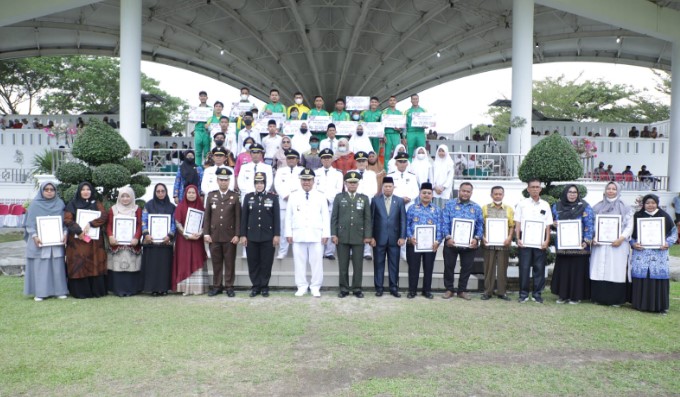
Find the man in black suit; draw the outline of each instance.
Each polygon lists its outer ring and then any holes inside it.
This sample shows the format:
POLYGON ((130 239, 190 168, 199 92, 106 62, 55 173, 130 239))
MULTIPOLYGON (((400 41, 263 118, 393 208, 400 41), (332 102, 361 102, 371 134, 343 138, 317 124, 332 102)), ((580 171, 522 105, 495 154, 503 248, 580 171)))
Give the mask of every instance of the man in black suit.
POLYGON ((382 180, 382 194, 377 195, 371 202, 371 211, 373 222, 373 238, 371 242, 374 252, 374 280, 376 291, 375 295, 379 297, 383 294, 385 263, 385 255, 387 255, 390 293, 398 299, 401 295, 398 290, 400 247, 404 245, 406 240, 406 214, 404 200, 400 197, 393 195, 394 187, 393 177, 387 176, 382 180))

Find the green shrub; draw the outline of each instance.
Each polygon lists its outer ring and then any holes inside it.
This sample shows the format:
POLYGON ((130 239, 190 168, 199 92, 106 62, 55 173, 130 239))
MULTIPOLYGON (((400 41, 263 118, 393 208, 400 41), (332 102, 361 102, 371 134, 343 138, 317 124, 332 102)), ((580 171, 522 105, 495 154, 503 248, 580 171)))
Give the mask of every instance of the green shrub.
POLYGON ((141 174, 137 175, 135 175, 131 177, 130 185, 131 184, 132 185, 136 185, 134 184, 140 185, 145 188, 151 184, 151 181, 149 177, 145 175, 141 174))
POLYGON ((60 185, 60 187, 63 186, 69 186, 63 190, 60 196, 64 202, 66 204, 75 198, 75 196, 78 185, 70 185, 72 186, 64 185, 60 185))
POLYGON ((131 186, 135 194, 135 197, 138 198, 143 197, 146 192, 146 186, 138 184, 132 183, 131 186))
POLYGON ((583 166, 579 157, 571 143, 558 134, 553 134, 542 140, 531 149, 519 167, 519 179, 525 182, 532 178, 538 178, 548 186, 555 181, 567 181, 577 179, 583 175, 583 166))
POLYGON ((104 195, 115 199, 106 193, 111 190, 129 184, 131 179, 129 171, 126 167, 118 164, 104 164, 94 169, 92 176, 92 182, 95 186, 99 186, 103 187, 105 191, 104 195))
POLYGON ((55 176, 59 180, 63 183, 66 183, 72 185, 76 185, 82 182, 91 180, 92 174, 90 168, 83 164, 74 162, 70 162, 68 163, 63 163, 58 169, 55 176))
POLYGON ((87 163, 92 166, 97 166, 108 163, 114 163, 119 161, 130 153, 130 147, 123 137, 115 130, 107 124, 99 120, 92 119, 78 136, 73 145, 72 154, 77 158, 87 163))
POLYGON ((142 161, 140 160, 141 159, 128 157, 129 158, 123 158, 123 159, 119 161, 119 163, 128 169, 131 175, 132 175, 136 174, 140 172, 144 169, 144 165, 142 161))
MULTIPOLYGON (((559 200, 563 191, 569 185, 565 184, 561 184, 559 185, 555 185, 550 187, 548 194, 553 197, 559 200)), ((588 191, 586 186, 580 184, 576 184, 577 188, 579 192, 579 197, 582 199, 587 195, 588 191)))
POLYGON ((552 205, 558 201, 559 201, 559 199, 552 196, 545 194, 547 195, 541 195, 540 198, 544 200, 552 207, 552 205))

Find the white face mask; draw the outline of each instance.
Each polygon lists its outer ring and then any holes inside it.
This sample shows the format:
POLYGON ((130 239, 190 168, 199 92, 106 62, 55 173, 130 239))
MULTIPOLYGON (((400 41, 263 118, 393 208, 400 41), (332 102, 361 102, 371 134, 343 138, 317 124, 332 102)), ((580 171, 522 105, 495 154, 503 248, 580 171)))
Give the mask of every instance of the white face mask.
POLYGON ((347 147, 345 146, 340 146, 342 147, 338 147, 338 152, 347 152, 347 147))
POLYGON ((422 160, 426 158, 426 154, 419 153, 418 155, 417 153, 417 158, 418 160, 422 160))
POLYGON ((298 105, 302 104, 303 100, 302 98, 296 98, 295 101, 296 104, 298 105))
POLYGON ((495 201, 494 199, 493 203, 496 205, 501 205, 502 203, 502 201, 495 201))
POLYGON ((240 97, 242 101, 247 101, 249 97, 249 95, 242 94, 240 97))
POLYGON ((248 143, 244 145, 244 147, 246 150, 247 152, 250 148, 251 145, 252 144, 248 143))

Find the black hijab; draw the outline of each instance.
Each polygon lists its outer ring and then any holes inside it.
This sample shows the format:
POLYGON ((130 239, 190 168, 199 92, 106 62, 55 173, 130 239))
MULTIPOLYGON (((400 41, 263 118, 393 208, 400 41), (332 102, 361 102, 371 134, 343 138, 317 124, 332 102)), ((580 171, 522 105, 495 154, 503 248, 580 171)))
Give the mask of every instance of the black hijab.
POLYGON ((184 154, 184 159, 180 167, 180 173, 184 181, 184 186, 194 185, 196 186, 200 186, 200 181, 198 173, 196 169, 195 158, 195 152, 192 150, 187 150, 184 154), (190 153, 194 155, 194 159, 188 159, 187 156, 190 153))
POLYGON ((98 210, 95 197, 96 192, 90 182, 81 182, 78 186, 74 199, 70 201, 66 207, 66 211, 71 213, 75 215, 78 209, 91 210, 98 210), (86 200, 82 198, 81 192, 84 186, 88 186, 90 188, 91 194, 90 198, 86 200))
POLYGON ((168 189, 165 184, 161 183, 157 183, 154 188, 153 198, 145 204, 144 209, 150 214, 157 214, 170 215, 174 214, 175 209, 175 205, 170 202, 168 189), (159 186, 161 186, 166 190, 166 194, 165 199, 161 200, 157 197, 156 191, 159 186))
POLYGON ((667 213, 659 207, 659 197, 653 194, 648 194, 643 197, 642 202, 642 208, 634 214, 633 227, 633 232, 630 238, 638 239, 637 232, 637 219, 642 218, 664 218, 665 230, 665 236, 667 237, 675 225, 673 220, 668 213, 667 213), (646 212, 644 206, 648 199, 651 199, 655 201, 657 205, 657 211, 652 215, 646 212))
POLYGON ((568 191, 573 187, 578 191, 578 187, 574 184, 566 186, 562 192, 560 198, 560 200, 556 205, 558 216, 558 220, 576 220, 582 218, 587 204, 580 196, 580 192, 578 193, 577 198, 574 202, 570 202, 567 197, 568 191))

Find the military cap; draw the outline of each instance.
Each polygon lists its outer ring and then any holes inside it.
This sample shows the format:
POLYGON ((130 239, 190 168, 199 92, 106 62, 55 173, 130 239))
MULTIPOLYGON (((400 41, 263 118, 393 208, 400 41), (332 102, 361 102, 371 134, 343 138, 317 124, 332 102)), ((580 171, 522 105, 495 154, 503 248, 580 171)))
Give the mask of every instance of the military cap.
POLYGON ((255 172, 254 181, 255 183, 260 182, 265 182, 266 184, 266 174, 262 172, 257 172, 256 174, 255 172))
POLYGON ((304 168, 299 175, 299 178, 302 179, 314 179, 315 175, 314 171, 313 170, 308 168, 304 168))
POLYGON ((328 148, 324 148, 320 153, 320 158, 329 157, 333 157, 334 154, 332 150, 328 148))
POLYGON ((358 152, 354 154, 354 159, 357 160, 368 160, 368 156, 366 152, 362 151, 358 151, 358 152))
POLYGON ((361 180, 362 178, 361 174, 355 171, 349 171, 351 172, 347 172, 344 176, 344 181, 349 182, 359 182, 360 178, 361 180))
POLYGON ((219 179, 230 179, 232 172, 229 168, 225 167, 218 167, 215 173, 218 180, 219 179))
POLYGON ((389 183, 394 184, 394 182, 393 178, 389 176, 385 176, 382 181, 382 184, 389 183))
POLYGON ((259 143, 255 143, 251 145, 249 151, 252 152, 262 152, 264 151, 264 147, 260 144, 259 143))
POLYGON ((433 190, 433 186, 432 183, 428 182, 425 182, 421 184, 420 190, 433 190))
POLYGON ((395 160, 408 160, 408 154, 405 152, 398 152, 395 158, 395 160))
POLYGON ((226 156, 226 149, 222 147, 216 147, 212 149, 212 154, 215 155, 221 155, 226 156))
POLYGON ((299 154, 296 150, 292 149, 288 149, 284 151, 286 158, 299 158, 299 154))

